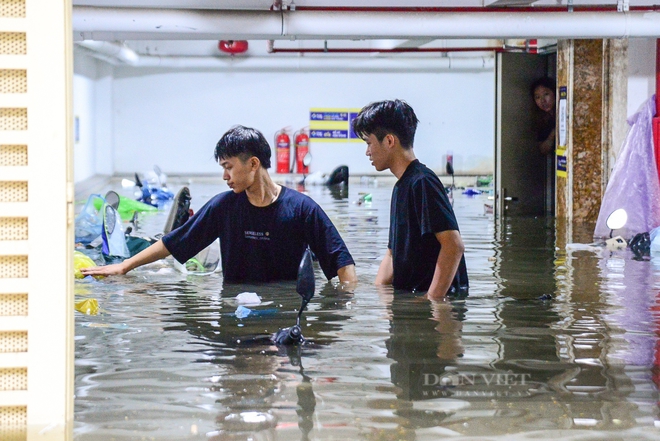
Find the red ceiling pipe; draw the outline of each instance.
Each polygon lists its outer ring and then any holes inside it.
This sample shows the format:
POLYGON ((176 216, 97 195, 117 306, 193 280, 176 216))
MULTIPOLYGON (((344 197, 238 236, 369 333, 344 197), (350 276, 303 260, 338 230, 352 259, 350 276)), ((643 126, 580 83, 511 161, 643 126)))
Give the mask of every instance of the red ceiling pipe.
MULTIPOLYGON (((463 12, 467 13, 478 12, 504 12, 508 13, 515 12, 527 13, 532 12, 568 12, 567 7, 558 7, 554 6, 546 7, 541 6, 533 7, 333 7, 297 6, 296 4, 295 11, 302 11, 350 12, 352 11, 361 12, 437 12, 446 13, 463 12)), ((610 6, 573 6, 573 11, 578 12, 608 12, 617 11, 617 5, 610 6)), ((629 11, 656 11, 660 10, 660 5, 651 5, 647 6, 630 6, 629 11)))
POLYGON ((660 178, 660 119, 659 115, 660 105, 660 38, 656 42, 656 92, 655 97, 656 111, 656 115, 653 119, 653 134, 655 158, 657 170, 660 178))

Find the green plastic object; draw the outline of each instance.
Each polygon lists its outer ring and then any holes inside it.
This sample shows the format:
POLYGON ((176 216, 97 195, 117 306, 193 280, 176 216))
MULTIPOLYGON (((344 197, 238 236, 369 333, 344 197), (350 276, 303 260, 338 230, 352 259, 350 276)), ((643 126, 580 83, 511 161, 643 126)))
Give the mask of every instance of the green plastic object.
MULTIPOLYGON (((130 220, 135 212, 153 212, 158 210, 158 208, 120 195, 119 205, 117 209, 119 213, 122 220, 130 220)), ((98 211, 102 208, 103 200, 99 198, 94 198, 94 206, 98 211)))
POLYGON ((479 187, 489 186, 493 180, 493 175, 488 175, 490 176, 480 176, 478 177, 476 182, 476 186, 479 187))
POLYGON ((360 193, 359 199, 358 200, 358 204, 367 203, 373 202, 372 201, 372 194, 370 193, 360 193))

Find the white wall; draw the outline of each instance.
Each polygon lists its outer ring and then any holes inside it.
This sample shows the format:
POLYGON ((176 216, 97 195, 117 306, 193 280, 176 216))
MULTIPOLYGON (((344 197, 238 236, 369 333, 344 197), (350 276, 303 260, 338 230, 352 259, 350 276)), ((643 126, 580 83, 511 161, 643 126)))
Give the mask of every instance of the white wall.
POLYGON ((96 61, 92 58, 81 56, 74 57, 73 102, 74 124, 77 118, 78 124, 77 130, 74 126, 74 182, 79 182, 90 177, 95 174, 95 162, 94 97, 95 78, 97 74, 96 69, 96 61))
POLYGON ((629 40, 628 58, 629 56, 628 77, 628 118, 637 112, 644 102, 650 98, 655 92, 655 85, 656 39, 647 39, 635 38, 629 40))
POLYGON ((111 65, 97 60, 77 50, 74 57, 73 100, 74 124, 77 117, 78 123, 78 138, 74 140, 74 182, 78 183, 96 175, 111 175, 115 172, 112 160, 113 139, 112 112, 112 82, 113 69, 111 65))
POLYGON ((95 125, 94 129, 95 137, 95 173, 103 175, 114 175, 113 150, 113 114, 112 107, 113 67, 107 63, 98 63, 97 76, 95 84, 95 100, 94 111, 95 125))
MULTIPOLYGON (((415 151, 419 159, 438 172, 444 172, 445 156, 448 150, 453 150, 455 173, 489 174, 493 172, 495 87, 494 71, 425 73, 356 73, 266 72, 262 73, 190 72, 139 69, 126 67, 116 67, 112 89, 114 136, 114 172, 121 173, 149 170, 157 163, 167 174, 219 173, 220 169, 213 159, 213 150, 218 140, 227 129, 236 124, 251 126, 261 130, 272 145, 274 132, 289 125, 294 131, 308 125, 309 109, 315 107, 359 108, 372 101, 395 98, 404 99, 414 108, 420 121, 415 142, 415 151)), ((347 164, 352 173, 375 173, 364 154, 364 143, 331 144, 317 143, 310 146, 313 159, 311 170, 331 171, 336 165, 347 164)))

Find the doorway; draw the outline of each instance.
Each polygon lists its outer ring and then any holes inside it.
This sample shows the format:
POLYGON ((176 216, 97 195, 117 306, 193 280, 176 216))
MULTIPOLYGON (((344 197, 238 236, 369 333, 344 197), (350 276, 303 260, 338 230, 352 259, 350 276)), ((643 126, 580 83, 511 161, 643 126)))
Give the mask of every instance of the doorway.
POLYGON ((534 127, 537 109, 530 92, 530 86, 535 80, 544 76, 556 78, 556 54, 501 53, 497 55, 496 115, 495 190, 496 188, 495 209, 498 216, 526 216, 555 215, 555 187, 554 154, 543 155, 539 152, 537 137, 534 127))

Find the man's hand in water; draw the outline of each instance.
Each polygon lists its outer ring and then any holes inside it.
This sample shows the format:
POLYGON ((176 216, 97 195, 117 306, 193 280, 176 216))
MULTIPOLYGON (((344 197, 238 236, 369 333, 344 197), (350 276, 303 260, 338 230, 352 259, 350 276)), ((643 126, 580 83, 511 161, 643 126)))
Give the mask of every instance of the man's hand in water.
POLYGON ((355 270, 355 265, 351 264, 343 267, 338 270, 338 274, 339 282, 338 289, 342 291, 347 292, 353 293, 357 284, 357 276, 355 270))
POLYGON ((81 273, 85 276, 100 276, 121 275, 125 274, 130 270, 125 267, 124 262, 122 263, 96 267, 84 268, 81 269, 81 273))

